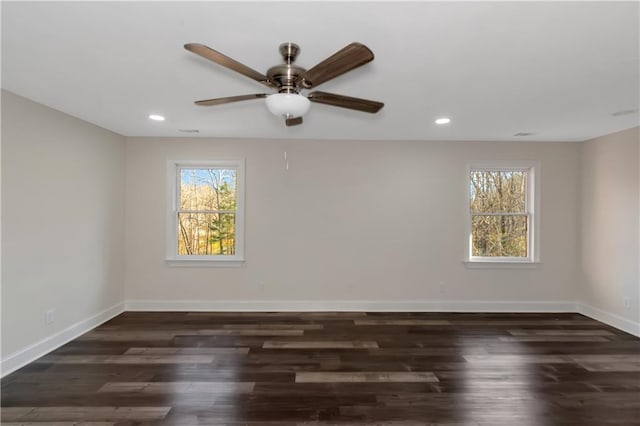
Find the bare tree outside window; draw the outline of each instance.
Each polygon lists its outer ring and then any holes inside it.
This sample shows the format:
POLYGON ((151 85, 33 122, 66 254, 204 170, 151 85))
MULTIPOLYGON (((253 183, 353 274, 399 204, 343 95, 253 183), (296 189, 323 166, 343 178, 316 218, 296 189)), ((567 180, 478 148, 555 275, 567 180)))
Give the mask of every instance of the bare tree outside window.
POLYGON ((529 257, 529 226, 530 216, 528 211, 527 194, 527 170, 470 170, 470 196, 471 226, 471 256, 484 257, 498 257, 525 258, 529 257))

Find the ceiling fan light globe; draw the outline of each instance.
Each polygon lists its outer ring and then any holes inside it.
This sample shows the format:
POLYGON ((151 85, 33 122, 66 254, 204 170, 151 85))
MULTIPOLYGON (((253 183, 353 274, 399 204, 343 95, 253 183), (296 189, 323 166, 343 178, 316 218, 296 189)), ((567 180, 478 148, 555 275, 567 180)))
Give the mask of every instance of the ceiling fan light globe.
POLYGON ((310 102, 305 96, 293 93, 275 93, 277 94, 272 94, 266 97, 265 101, 268 109, 271 113, 277 116, 294 117, 301 117, 309 110, 310 102))

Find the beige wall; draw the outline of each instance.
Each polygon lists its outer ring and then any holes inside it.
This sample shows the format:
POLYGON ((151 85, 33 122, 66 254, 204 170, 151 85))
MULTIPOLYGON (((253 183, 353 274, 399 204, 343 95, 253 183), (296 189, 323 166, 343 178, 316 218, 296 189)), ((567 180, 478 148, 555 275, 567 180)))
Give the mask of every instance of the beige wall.
POLYGON ((59 112, 2 91, 2 358, 50 337, 126 299, 130 301, 166 301, 168 306, 178 306, 180 301, 223 302, 321 301, 326 309, 342 301, 403 302, 507 302, 527 303, 576 301, 637 323, 639 311, 640 190, 638 128, 582 143, 403 142, 234 140, 143 138, 125 138, 59 112), (167 160, 231 158, 246 158, 246 262, 241 268, 178 268, 165 265, 165 213, 167 160), (534 268, 470 269, 463 266, 467 201, 465 167, 468 160, 539 160, 541 180, 541 264, 534 268), (56 321, 50 325, 43 323, 46 309, 55 309, 56 321), (287 152, 289 167, 286 171, 283 152, 287 152), (631 302, 630 310, 623 305, 627 296, 631 302))
POLYGON ((303 141, 130 138, 127 143, 126 299, 135 300, 262 301, 266 300, 375 301, 574 301, 577 294, 578 255, 577 242, 579 143, 414 142, 303 141), (241 268, 180 268, 165 266, 165 182, 167 159, 208 159, 215 158, 246 157, 246 264, 241 268), (465 250, 466 188, 465 164, 468 160, 539 160, 541 165, 541 265, 531 269, 467 269, 462 262, 465 250), (283 151, 287 152, 289 171, 284 170, 283 151))
POLYGON ((124 138, 108 131, 2 90, 2 357, 6 356, 60 332, 123 300, 124 158, 124 138), (45 325, 45 311, 49 309, 55 309, 54 324, 45 325))
POLYGON ((635 322, 640 322, 640 281, 639 268, 640 248, 638 219, 640 215, 639 204, 640 185, 639 180, 639 128, 634 128, 581 143, 581 218, 581 269, 580 296, 582 303, 635 322), (625 301, 628 297, 630 306, 626 308, 625 301))

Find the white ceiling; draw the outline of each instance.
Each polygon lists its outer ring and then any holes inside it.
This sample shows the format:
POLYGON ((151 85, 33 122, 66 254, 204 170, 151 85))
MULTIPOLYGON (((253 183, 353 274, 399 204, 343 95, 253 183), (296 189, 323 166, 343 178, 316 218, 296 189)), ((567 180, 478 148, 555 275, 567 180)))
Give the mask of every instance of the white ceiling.
POLYGON ((343 2, 67 2, 2 2, 2 88, 124 135, 133 136, 187 136, 177 129, 198 129, 200 137, 433 140, 582 140, 638 125, 638 114, 611 116, 614 112, 639 108, 639 3, 583 2, 343 2), (263 73, 281 60, 277 47, 288 40, 302 46, 297 64, 307 69, 354 40, 366 44, 376 55, 374 62, 319 86, 319 90, 382 101, 386 104, 380 113, 373 115, 314 103, 302 126, 285 128, 282 120, 268 113, 262 99, 211 107, 196 107, 194 100, 270 91, 258 83, 183 50, 185 42, 204 43, 263 73), (452 117, 452 124, 439 128, 432 121, 442 115, 452 117), (153 112, 167 116, 165 123, 152 122, 146 117, 153 112), (514 138, 516 132, 534 132, 533 136, 514 138))

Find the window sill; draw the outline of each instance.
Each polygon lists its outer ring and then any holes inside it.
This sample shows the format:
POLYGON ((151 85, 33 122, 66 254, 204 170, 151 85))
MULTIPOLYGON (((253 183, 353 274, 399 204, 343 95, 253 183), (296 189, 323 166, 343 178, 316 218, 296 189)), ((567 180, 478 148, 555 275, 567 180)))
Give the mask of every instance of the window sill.
POLYGON ((466 268, 471 269, 534 269, 539 267, 543 264, 539 261, 506 261, 494 260, 490 261, 474 260, 466 260, 462 262, 466 268))
POLYGON ((240 268, 244 266, 245 260, 243 259, 180 259, 170 258, 165 260, 165 264, 170 267, 183 267, 218 268, 240 268))

